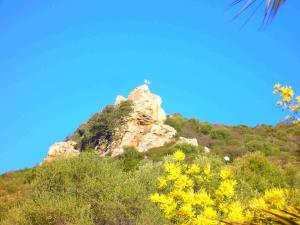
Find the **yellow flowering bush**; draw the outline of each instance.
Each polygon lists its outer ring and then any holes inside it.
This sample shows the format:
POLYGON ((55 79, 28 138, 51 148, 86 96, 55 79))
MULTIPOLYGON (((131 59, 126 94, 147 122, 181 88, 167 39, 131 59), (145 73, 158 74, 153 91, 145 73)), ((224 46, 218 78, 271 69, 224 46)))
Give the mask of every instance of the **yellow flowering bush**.
POLYGON ((280 95, 281 98, 277 103, 278 106, 285 110, 289 110, 290 111, 291 115, 286 116, 285 120, 286 119, 289 122, 295 123, 299 123, 300 121, 299 117, 297 116, 300 111, 300 96, 295 96, 295 94, 291 86, 282 86, 282 85, 278 83, 276 84, 275 85, 273 91, 274 94, 276 94, 280 95))
POLYGON ((233 174, 229 166, 224 167, 219 171, 212 171, 210 165, 199 166, 195 164, 184 164, 185 154, 179 150, 174 153, 171 161, 164 164, 164 175, 158 178, 160 191, 151 195, 150 200, 158 205, 162 211, 169 224, 180 225, 206 225, 255 223, 263 224, 270 219, 270 213, 278 213, 282 210, 289 210, 292 208, 287 208, 288 202, 289 191, 285 189, 274 188, 265 192, 265 194, 246 203, 236 199, 235 194, 235 188, 238 182, 233 178, 233 174))

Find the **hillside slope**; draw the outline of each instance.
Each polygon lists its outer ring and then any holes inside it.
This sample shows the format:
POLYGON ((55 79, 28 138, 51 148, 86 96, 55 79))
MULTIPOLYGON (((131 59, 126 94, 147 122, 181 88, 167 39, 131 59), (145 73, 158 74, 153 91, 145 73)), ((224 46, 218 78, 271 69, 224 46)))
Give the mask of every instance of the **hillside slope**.
MULTIPOLYGON (((93 225, 97 224, 120 225, 150 225, 165 224, 165 220, 159 209, 149 202, 149 195, 157 191, 157 178, 162 174, 163 168, 162 163, 170 160, 170 155, 180 148, 186 155, 186 161, 196 164, 203 168, 209 164, 212 170, 218 170, 225 165, 230 166, 238 183, 236 192, 239 199, 242 202, 267 190, 274 187, 288 187, 296 190, 300 188, 300 125, 282 123, 275 126, 263 125, 252 127, 242 125, 238 126, 229 126, 204 122, 194 118, 188 119, 177 113, 167 116, 160 107, 161 101, 158 97, 152 95, 144 85, 134 96, 139 98, 126 99, 118 97, 117 104, 108 106, 102 111, 97 113, 84 123, 62 144, 58 144, 49 149, 60 157, 53 157, 35 168, 7 173, 0 176, 0 224, 7 225, 58 225, 62 224, 93 225), (148 143, 146 151, 140 146, 146 146, 142 143, 148 143), (228 156, 230 161, 224 162, 224 156, 228 156), (115 152, 116 148, 119 153, 111 157, 115 152), (152 104, 153 98, 156 103, 152 104)), ((295 194, 292 200, 299 201, 300 197, 295 194)))

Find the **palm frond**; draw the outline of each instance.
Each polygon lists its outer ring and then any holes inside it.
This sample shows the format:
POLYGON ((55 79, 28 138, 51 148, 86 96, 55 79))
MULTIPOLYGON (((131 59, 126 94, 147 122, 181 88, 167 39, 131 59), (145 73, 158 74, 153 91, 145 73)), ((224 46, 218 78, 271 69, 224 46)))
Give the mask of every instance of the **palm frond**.
POLYGON ((261 210, 267 214, 271 215, 271 218, 270 216, 269 220, 274 222, 278 224, 289 225, 299 225, 299 223, 295 222, 295 219, 298 218, 299 215, 293 216, 293 214, 282 210, 278 210, 285 214, 286 215, 280 215, 277 213, 267 210, 261 210), (292 216, 292 218, 289 217, 292 216))
POLYGON ((242 5, 241 9, 238 12, 233 18, 232 20, 234 20, 247 11, 252 9, 252 12, 246 22, 248 22, 260 7, 265 3, 265 10, 262 24, 265 25, 273 20, 276 15, 281 7, 282 7, 287 0, 234 0, 229 4, 229 8, 238 5, 242 5))

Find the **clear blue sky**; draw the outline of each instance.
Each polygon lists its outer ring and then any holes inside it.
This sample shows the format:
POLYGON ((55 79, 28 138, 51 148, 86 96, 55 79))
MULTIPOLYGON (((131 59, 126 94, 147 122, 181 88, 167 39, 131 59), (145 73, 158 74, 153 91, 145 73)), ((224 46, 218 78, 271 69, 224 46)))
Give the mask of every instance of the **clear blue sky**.
POLYGON ((276 97, 272 95, 272 86, 276 82, 293 85, 299 94, 300 70, 300 4, 299 0, 289 1, 272 24, 262 32, 256 31, 260 24, 259 14, 240 32, 239 27, 243 19, 228 23, 236 10, 226 10, 224 1, 216 0, 93 0, 53 0, 49 1, 33 0, 1 0, 0 6, 0 173, 10 170, 33 166, 42 160, 51 144, 62 140, 91 115, 113 101, 117 94, 127 95, 129 91, 143 82, 145 78, 151 80, 151 90, 162 96, 167 113, 180 112, 185 116, 215 123, 257 125, 255 124, 276 124, 285 114, 275 107, 276 97))

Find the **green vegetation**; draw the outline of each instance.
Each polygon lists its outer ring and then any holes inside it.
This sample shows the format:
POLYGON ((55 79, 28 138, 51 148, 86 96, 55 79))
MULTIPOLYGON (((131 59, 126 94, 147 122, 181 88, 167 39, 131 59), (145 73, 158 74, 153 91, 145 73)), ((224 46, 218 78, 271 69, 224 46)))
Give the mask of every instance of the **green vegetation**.
POLYGON ((86 152, 77 157, 65 160, 59 160, 44 164, 32 171, 34 178, 31 182, 32 194, 23 203, 6 212, 0 219, 0 224, 45 225, 70 224, 82 225, 99 224, 145 224, 162 224, 163 220, 157 208, 148 201, 148 197, 151 192, 155 190, 156 177, 160 174, 159 164, 154 164, 150 162, 144 162, 139 165, 137 169, 130 172, 124 172, 121 160, 101 159, 94 153, 86 152))
POLYGON ((201 122, 195 119, 186 119, 177 113, 168 117, 166 124, 174 127, 178 131, 179 135, 188 138, 196 138, 201 146, 208 146, 213 152, 222 156, 228 155, 232 158, 242 156, 250 152, 255 152, 257 151, 262 152, 266 155, 272 157, 273 161, 283 162, 289 160, 293 162, 300 162, 300 124, 288 124, 282 123, 275 126, 260 125, 255 127, 239 126, 228 126, 217 124, 210 124, 206 122, 201 122))
MULTIPOLYGON (((165 224, 164 215, 155 205, 149 202, 149 195, 158 191, 157 177, 161 176, 163 171, 163 163, 171 161, 169 155, 179 148, 186 154, 186 161, 204 168, 209 164, 211 171, 218 171, 225 166, 224 160, 217 154, 204 154, 202 148, 186 145, 170 145, 165 147, 166 151, 162 153, 157 149, 143 154, 139 153, 133 148, 125 148, 125 154, 117 159, 105 158, 100 158, 96 153, 89 151, 83 153, 77 157, 49 162, 30 170, 11 172, 0 177, 1 205, 0 224, 11 225, 55 225, 59 224, 92 225, 97 224, 152 225, 165 224), (6 203, 3 199, 9 199, 6 203)), ((275 163, 262 153, 256 151, 237 158, 229 164, 237 181, 236 196, 242 201, 258 195, 271 187, 284 187, 299 188, 299 167, 291 163, 283 164, 275 163)), ((297 196, 292 199, 297 203, 297 196)), ((209 187, 212 191, 214 186, 209 187)))
POLYGON ((70 138, 78 143, 78 147, 82 152, 89 149, 93 149, 101 142, 105 149, 108 149, 112 141, 116 136, 121 129, 125 119, 128 117, 133 110, 132 106, 132 102, 128 101, 122 101, 118 106, 109 105, 99 113, 97 113, 91 117, 88 121, 80 126, 74 133, 70 138))
MULTIPOLYGON (((275 127, 263 125, 251 128, 246 126, 228 126, 211 124, 193 119, 185 119, 179 113, 168 118, 166 123, 175 127, 181 137, 197 138, 200 147, 184 144, 171 143, 159 148, 152 149, 144 153, 140 153, 133 147, 125 147, 123 155, 113 159, 109 157, 101 158, 93 151, 86 151, 95 147, 96 140, 115 134, 122 122, 131 111, 130 101, 123 104, 117 107, 109 106, 84 124, 72 135, 71 139, 79 142, 83 153, 77 157, 49 162, 32 169, 8 173, 0 176, 0 225, 57 225, 61 224, 90 225, 102 224, 111 225, 151 225, 168 224, 159 208, 148 200, 151 193, 158 192, 158 184, 157 177, 163 176, 163 164, 171 160, 170 156, 180 149, 185 155, 185 162, 205 168, 210 164, 210 172, 219 171, 227 165, 231 168, 233 177, 237 182, 235 190, 235 199, 242 203, 262 195, 272 188, 288 188, 295 191, 300 188, 299 152, 300 146, 300 124, 279 124, 275 127), (233 160, 229 163, 225 163, 223 159, 224 155, 229 155, 233 160), (212 149, 208 155, 203 151, 204 145, 212 149), (111 130, 110 126, 116 127, 111 130), (114 119, 120 123, 113 122, 114 119)), ((219 181, 216 179, 211 181, 210 185, 205 186, 207 191, 212 191, 219 186, 219 181)), ((299 192, 291 193, 289 201, 299 205, 299 192)))
POLYGON ((31 170, 19 170, 21 171, 13 172, 9 172, 0 176, 0 221, 1 223, 1 218, 3 218, 11 209, 12 208, 21 204, 22 204, 23 200, 27 198, 29 195, 31 188, 29 183, 31 178, 30 177, 32 174, 31 170))
MULTIPOLYGON (((212 225, 235 224, 299 224, 300 220, 300 210, 294 200, 297 190, 289 188, 283 188, 272 186, 268 189, 264 191, 258 191, 257 195, 246 200, 237 195, 237 187, 240 186, 234 175, 232 166, 228 165, 221 167, 221 169, 211 169, 210 163, 201 165, 194 163, 190 164, 186 162, 186 156, 183 151, 177 150, 169 161, 164 163, 164 172, 162 176, 158 177, 159 187, 159 192, 153 193, 150 198, 152 202, 158 205, 170 225, 212 225), (271 219, 275 223, 270 223, 271 219)), ((251 155, 245 158, 244 169, 250 166, 250 170, 259 171, 260 168, 264 171, 258 175, 271 175, 271 180, 273 180, 273 175, 277 175, 274 170, 264 158, 258 155, 251 155), (265 167, 264 163, 268 164, 265 167)), ((274 179, 275 182, 285 183, 284 181, 274 179)), ((245 190, 239 190, 239 194, 245 193, 245 190)), ((269 179, 269 176, 261 176, 262 179, 265 178, 269 179)))

